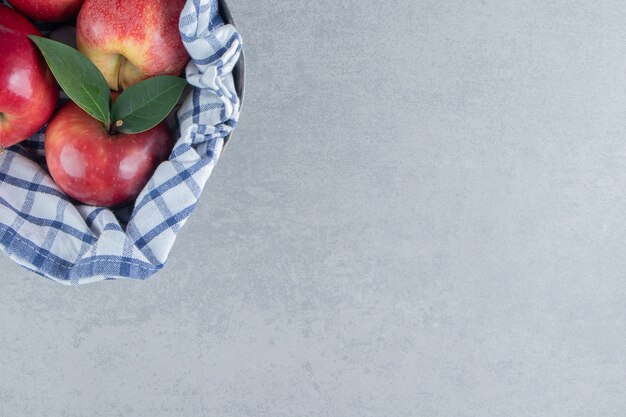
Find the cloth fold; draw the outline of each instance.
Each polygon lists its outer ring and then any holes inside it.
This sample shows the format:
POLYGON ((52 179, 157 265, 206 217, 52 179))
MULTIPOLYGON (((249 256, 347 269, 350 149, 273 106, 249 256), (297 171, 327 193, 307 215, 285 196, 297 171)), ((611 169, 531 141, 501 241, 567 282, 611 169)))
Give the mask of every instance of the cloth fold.
POLYGON ((176 143, 168 160, 159 165, 149 182, 136 199, 134 206, 116 210, 74 204, 58 188, 45 169, 43 157, 45 128, 27 140, 8 149, 0 158, 0 248, 18 264, 38 274, 63 284, 74 285, 110 279, 146 279, 163 268, 178 233, 194 209, 205 185, 220 155, 225 138, 237 125, 240 103, 235 89, 232 71, 240 56, 242 45, 240 36, 232 25, 224 24, 219 13, 217 0, 188 0, 181 14, 179 28, 184 45, 192 58, 186 68, 186 76, 191 88, 176 115, 176 143))

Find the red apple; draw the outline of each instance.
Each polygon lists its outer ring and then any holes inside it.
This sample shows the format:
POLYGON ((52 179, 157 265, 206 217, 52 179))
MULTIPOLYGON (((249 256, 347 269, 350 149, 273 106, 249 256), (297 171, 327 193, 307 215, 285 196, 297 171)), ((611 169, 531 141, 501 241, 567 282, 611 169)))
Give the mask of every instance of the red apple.
POLYGON ((48 125, 45 138, 45 156, 50 173, 61 190, 69 196, 86 204, 98 206, 116 206, 134 199, 147 183, 159 163, 169 156, 173 145, 169 130, 164 122, 145 132, 136 134, 109 134, 101 122, 93 118, 71 101, 60 108, 48 125))
POLYGON ((31 136, 47 122, 54 110, 58 97, 58 90, 54 79, 43 59, 40 55, 36 47, 26 36, 32 34, 41 36, 38 30, 25 18, 15 11, 8 7, 0 5, 0 146, 4 148, 13 145, 31 136))
POLYGON ((31 19, 43 22, 57 22, 67 20, 75 16, 78 12, 84 0, 8 0, 9 3, 17 10, 31 19))
POLYGON ((183 45, 178 26, 179 17, 187 0, 128 0, 122 1, 100 0, 86 0, 80 11, 77 22, 77 47, 85 55, 100 69, 112 91, 126 88, 142 80, 159 75, 179 76, 190 58, 183 45))

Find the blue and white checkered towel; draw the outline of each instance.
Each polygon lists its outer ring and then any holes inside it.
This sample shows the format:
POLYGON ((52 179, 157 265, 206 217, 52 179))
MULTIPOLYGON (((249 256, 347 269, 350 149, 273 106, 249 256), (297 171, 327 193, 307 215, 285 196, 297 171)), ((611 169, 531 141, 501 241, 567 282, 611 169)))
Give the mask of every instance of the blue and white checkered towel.
POLYGON ((0 248, 20 265, 43 276, 68 285, 82 284, 108 279, 128 278, 142 280, 148 278, 163 267, 177 234, 193 210, 221 152, 224 138, 232 131, 238 119, 240 103, 236 93, 231 72, 240 56, 241 38, 233 26, 224 24, 218 12, 217 0, 188 0, 180 17, 180 30, 183 41, 192 58, 186 69, 186 78, 193 88, 177 113, 178 138, 169 160, 160 165, 132 208, 118 211, 74 204, 58 188, 42 166, 44 129, 26 141, 10 148, 0 158, 0 248))

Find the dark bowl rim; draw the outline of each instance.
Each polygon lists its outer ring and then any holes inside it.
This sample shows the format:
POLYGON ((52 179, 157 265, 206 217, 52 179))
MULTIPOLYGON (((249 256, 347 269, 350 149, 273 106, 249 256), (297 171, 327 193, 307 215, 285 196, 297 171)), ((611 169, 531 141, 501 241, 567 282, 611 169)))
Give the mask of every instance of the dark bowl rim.
MULTIPOLYGON (((243 106, 245 91, 245 59, 243 50, 241 50, 240 57, 232 72, 234 80, 235 89, 239 98, 239 103, 240 111, 243 106)), ((226 0, 218 0, 218 4, 221 16, 225 23, 233 25, 236 29, 236 24, 226 0)), ((232 139, 233 133, 231 132, 224 140, 224 149, 228 142, 232 139)))

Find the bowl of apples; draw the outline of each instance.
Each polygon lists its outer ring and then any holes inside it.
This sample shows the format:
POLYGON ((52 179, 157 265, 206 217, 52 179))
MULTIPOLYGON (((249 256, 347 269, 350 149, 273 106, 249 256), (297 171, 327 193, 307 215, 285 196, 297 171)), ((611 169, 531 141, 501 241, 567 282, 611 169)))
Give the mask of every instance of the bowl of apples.
POLYGON ((224 0, 127 0, 119 3, 106 0, 7 0, 8 5, 0 5, 0 217, 0 248, 20 265, 57 282, 73 285, 109 279, 145 279, 162 269, 178 232, 194 209, 203 188, 238 121, 244 90, 244 67, 241 40, 224 0))

